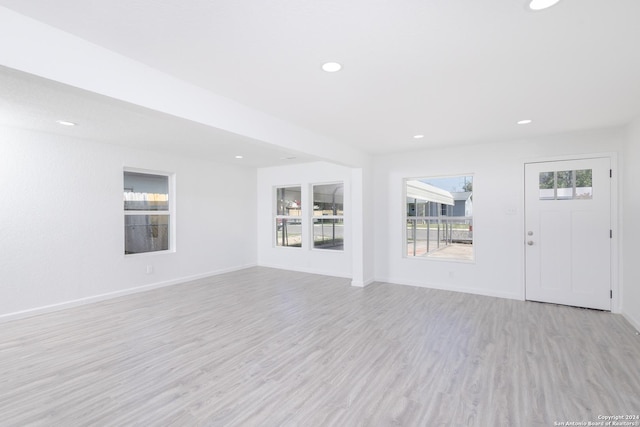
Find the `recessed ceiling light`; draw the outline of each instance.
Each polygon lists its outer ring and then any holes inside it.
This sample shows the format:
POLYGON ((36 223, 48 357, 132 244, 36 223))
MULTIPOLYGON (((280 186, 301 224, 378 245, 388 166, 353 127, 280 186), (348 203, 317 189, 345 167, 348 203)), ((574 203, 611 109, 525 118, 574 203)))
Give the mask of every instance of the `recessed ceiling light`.
POLYGON ((420 139, 424 138, 424 135, 422 134, 416 134, 418 135, 414 135, 413 138, 416 139, 420 139))
POLYGON ((76 123, 68 121, 62 120, 57 120, 56 122, 61 125, 66 126, 76 126, 76 123))
POLYGON ((528 119, 524 119, 526 120, 521 120, 516 123, 520 125, 528 124, 532 123, 532 120, 528 119))
POLYGON ((236 155, 235 158, 238 159, 243 159, 243 156, 241 155, 236 155))
POLYGON ((342 67, 340 63, 334 62, 327 62, 322 65, 322 69, 327 72, 331 73, 339 71, 342 67))
POLYGON ((554 5, 560 1, 558 0, 531 0, 529 6, 530 10, 542 10, 550 7, 554 5))

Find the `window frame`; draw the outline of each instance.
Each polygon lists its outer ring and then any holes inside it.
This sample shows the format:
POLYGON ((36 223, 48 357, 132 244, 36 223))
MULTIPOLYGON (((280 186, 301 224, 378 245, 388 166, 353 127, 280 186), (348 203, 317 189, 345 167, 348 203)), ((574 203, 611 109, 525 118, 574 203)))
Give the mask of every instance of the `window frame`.
MULTIPOLYGON (((406 259, 427 260, 441 262, 452 262, 470 264, 475 264, 476 260, 476 240, 473 228, 475 221, 475 211, 470 217, 464 216, 459 218, 470 218, 470 226, 469 231, 471 235, 471 246, 472 254, 471 259, 448 257, 435 257, 427 256, 431 251, 422 256, 418 255, 409 255, 408 250, 409 239, 407 229, 409 220, 413 218, 417 219, 421 217, 431 217, 431 215, 427 215, 431 210, 427 204, 424 209, 425 215, 420 215, 410 216, 408 212, 407 191, 407 183, 410 181, 419 181, 432 179, 437 180, 452 178, 470 177, 473 187, 472 194, 475 193, 475 173, 459 173, 461 174, 441 175, 422 175, 414 177, 406 177, 402 179, 402 224, 401 228, 402 238, 402 258, 406 259)), ((441 208, 440 206, 436 211, 441 214, 441 208)), ((418 207, 416 203, 416 215, 418 212, 418 207)), ((454 211, 452 206, 451 211, 454 211)))
POLYGON ((176 226, 175 201, 176 197, 175 184, 175 173, 171 172, 130 167, 123 167, 122 172, 122 188, 124 197, 125 181, 125 173, 133 173, 160 176, 167 178, 168 202, 168 208, 165 210, 126 210, 123 200, 123 222, 122 226, 123 232, 123 253, 125 257, 150 256, 176 252, 176 226), (148 215, 168 216, 168 249, 159 250, 134 253, 126 253, 126 216, 144 216, 148 215))
POLYGON ((538 182, 539 200, 552 201, 557 201, 562 200, 566 201, 573 200, 589 200, 593 199, 593 194, 592 169, 573 169, 560 171, 556 170, 540 172, 538 176, 538 182), (561 187, 558 185, 560 180, 560 174, 562 173, 566 174, 568 171, 571 175, 571 187, 561 187), (588 172, 589 187, 578 187, 578 172, 588 172), (547 189, 548 185, 543 186, 541 179, 543 174, 551 174, 553 187, 547 189), (560 190, 566 190, 571 189, 571 196, 560 195, 560 190), (543 196, 542 192, 552 190, 553 190, 553 194, 543 196), (578 194, 577 189, 585 190, 589 189, 588 193, 584 193, 578 194))
POLYGON ((272 197, 272 243, 272 247, 283 249, 283 248, 290 249, 303 249, 305 242, 303 230, 305 225, 304 222, 304 216, 305 204, 303 198, 303 185, 299 184, 293 184, 289 185, 279 185, 273 186, 272 197), (299 189, 300 195, 300 215, 282 215, 278 214, 278 191, 281 189, 287 189, 292 188, 299 189), (292 245, 278 245, 278 221, 287 221, 289 220, 296 220, 300 221, 300 246, 292 245))
POLYGON ((313 250, 336 252, 345 252, 346 237, 347 237, 345 232, 346 228, 345 218, 346 192, 345 193, 346 186, 344 181, 333 181, 329 182, 310 183, 310 196, 311 208, 308 215, 309 217, 310 241, 310 249, 313 250), (314 187, 318 186, 337 185, 342 185, 342 215, 323 215, 315 216, 315 194, 314 187), (342 248, 338 249, 316 247, 314 224, 316 219, 331 220, 341 220, 343 229, 343 241, 342 248))

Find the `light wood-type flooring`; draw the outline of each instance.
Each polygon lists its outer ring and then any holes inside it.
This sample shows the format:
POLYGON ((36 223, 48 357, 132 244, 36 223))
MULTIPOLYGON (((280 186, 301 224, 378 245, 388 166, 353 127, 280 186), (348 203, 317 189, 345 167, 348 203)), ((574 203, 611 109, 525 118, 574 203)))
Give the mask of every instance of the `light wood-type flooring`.
POLYGON ((640 414, 640 339, 630 324, 618 314, 380 283, 363 288, 350 287, 349 280, 264 268, 250 269, 0 324, 0 426, 293 426, 548 426, 567 421, 597 422, 599 416, 640 414))

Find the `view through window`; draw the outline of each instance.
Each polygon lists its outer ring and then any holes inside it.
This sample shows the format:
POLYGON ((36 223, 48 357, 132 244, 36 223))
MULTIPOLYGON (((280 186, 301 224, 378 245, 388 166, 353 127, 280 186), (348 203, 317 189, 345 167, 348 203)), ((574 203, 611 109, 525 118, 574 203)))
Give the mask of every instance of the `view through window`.
POLYGON ((473 175, 448 177, 405 179, 406 206, 405 233, 406 256, 470 261, 474 260, 473 243, 473 175))
POLYGON ((343 183, 338 183, 334 184, 313 185, 313 233, 314 249, 344 250, 344 187, 343 183))
POLYGON ((276 193, 276 214, 275 219, 276 235, 276 246, 285 247, 302 247, 302 219, 301 186, 294 187, 278 187, 275 189, 276 193))
POLYGON ((124 171, 124 208, 125 230, 125 254, 135 254, 162 251, 170 250, 170 237, 169 233, 170 219, 169 176, 165 175, 124 171))

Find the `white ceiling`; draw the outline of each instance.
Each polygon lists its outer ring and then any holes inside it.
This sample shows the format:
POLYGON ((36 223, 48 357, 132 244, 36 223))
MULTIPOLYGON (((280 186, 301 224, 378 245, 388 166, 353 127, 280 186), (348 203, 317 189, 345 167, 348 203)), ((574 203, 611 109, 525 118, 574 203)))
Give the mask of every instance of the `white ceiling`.
POLYGON ((0 66, 0 125, 94 141, 205 159, 241 166, 254 167, 278 166, 317 160, 309 155, 282 149, 242 136, 110 98, 5 67, 0 66), (56 122, 61 119, 72 120, 79 125, 72 127, 62 126, 56 122), (243 159, 235 159, 240 154, 243 159))
POLYGON ((9 8, 229 98, 370 153, 382 153, 439 145, 523 138, 544 134, 625 124, 640 114, 640 0, 563 0, 549 11, 528 11, 525 0, 83 0, 0 0, 1 5, 9 8), (341 61, 344 70, 331 74, 320 71, 322 62, 341 61), (514 124, 519 119, 533 119, 533 123, 522 127, 514 124), (426 135, 419 141, 411 137, 417 133, 426 135))

